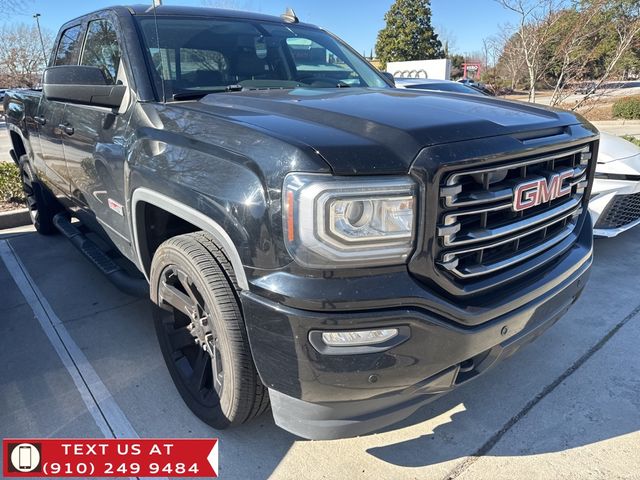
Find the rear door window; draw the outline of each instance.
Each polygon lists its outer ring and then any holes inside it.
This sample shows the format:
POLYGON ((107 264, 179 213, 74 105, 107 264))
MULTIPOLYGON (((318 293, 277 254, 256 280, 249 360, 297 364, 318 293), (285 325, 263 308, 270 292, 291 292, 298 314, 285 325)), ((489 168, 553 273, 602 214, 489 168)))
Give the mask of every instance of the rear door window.
POLYGON ((118 74, 121 58, 121 53, 115 29, 109 20, 100 19, 89 22, 86 40, 80 64, 83 65, 99 67, 104 73, 107 80, 110 84, 115 84, 118 74))
POLYGON ((79 54, 81 47, 81 38, 82 28, 80 24, 69 28, 64 31, 61 36, 56 53, 54 65, 72 65, 77 64, 79 54))

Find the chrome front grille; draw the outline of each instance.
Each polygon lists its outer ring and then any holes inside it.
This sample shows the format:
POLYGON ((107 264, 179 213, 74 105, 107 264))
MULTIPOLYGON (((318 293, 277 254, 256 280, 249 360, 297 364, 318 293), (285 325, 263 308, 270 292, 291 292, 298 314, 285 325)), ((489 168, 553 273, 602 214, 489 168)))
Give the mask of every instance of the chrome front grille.
MULTIPOLYGON (((460 281, 477 279, 497 273, 542 254, 557 245, 570 236, 583 209, 585 189, 588 185, 588 170, 592 154, 590 145, 583 146, 504 162, 493 165, 456 171, 444 176, 440 185, 440 205, 436 262, 438 267, 450 273, 460 281), (514 189, 524 182, 551 178, 560 173, 567 174, 561 186, 568 194, 542 203, 526 210, 518 211, 514 208, 514 189)), ((544 255, 545 262, 551 260, 552 256, 544 255)))

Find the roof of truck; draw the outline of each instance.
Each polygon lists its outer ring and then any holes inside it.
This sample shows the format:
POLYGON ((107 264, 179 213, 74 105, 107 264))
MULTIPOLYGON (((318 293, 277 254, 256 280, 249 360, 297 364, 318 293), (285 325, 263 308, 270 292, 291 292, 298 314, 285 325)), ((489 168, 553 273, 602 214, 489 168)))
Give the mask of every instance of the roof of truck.
MULTIPOLYGON (((157 16, 173 15, 171 16, 212 17, 232 18, 284 23, 288 23, 279 16, 234 10, 216 8, 202 7, 167 5, 162 5, 155 8, 155 13, 157 16)), ((100 12, 110 10, 122 15, 150 15, 155 14, 150 0, 149 4, 141 4, 126 6, 117 6, 107 7, 91 12, 79 16, 65 24, 71 23, 80 18, 100 12)), ((301 22, 296 25, 315 26, 301 22)))

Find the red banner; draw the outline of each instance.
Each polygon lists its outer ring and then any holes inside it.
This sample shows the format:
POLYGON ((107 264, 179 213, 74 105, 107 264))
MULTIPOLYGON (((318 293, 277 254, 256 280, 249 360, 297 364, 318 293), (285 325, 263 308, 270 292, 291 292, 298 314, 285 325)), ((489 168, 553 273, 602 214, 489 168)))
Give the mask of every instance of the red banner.
POLYGON ((5 477, 210 477, 217 477, 218 467, 218 439, 213 439, 3 439, 3 473, 5 477))

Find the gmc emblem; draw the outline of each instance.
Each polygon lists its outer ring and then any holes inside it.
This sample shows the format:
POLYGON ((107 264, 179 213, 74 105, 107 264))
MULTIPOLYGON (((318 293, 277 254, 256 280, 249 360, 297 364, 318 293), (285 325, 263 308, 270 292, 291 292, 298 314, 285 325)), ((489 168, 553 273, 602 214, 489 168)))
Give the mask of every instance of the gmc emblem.
POLYGON ((522 211, 570 194, 572 190, 571 184, 565 185, 566 180, 573 178, 575 172, 571 169, 565 169, 557 173, 552 174, 548 179, 543 177, 527 181, 517 185, 514 191, 514 199, 512 209, 517 212, 522 211))

